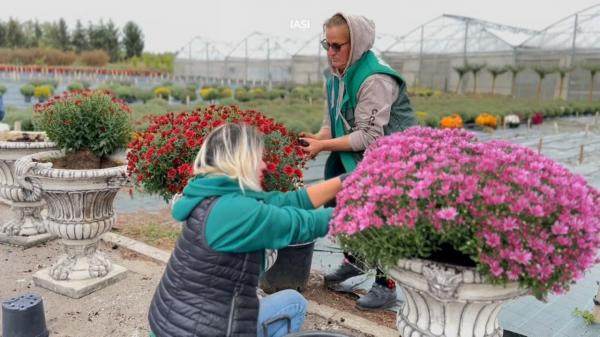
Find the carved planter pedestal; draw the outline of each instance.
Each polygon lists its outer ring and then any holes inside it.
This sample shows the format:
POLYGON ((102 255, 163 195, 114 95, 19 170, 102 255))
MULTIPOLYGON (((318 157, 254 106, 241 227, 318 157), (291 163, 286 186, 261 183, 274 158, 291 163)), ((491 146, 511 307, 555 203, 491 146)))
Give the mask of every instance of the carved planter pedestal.
MULTIPOLYGON (((0 201, 11 207, 11 215, 3 216, 0 225, 0 242, 25 247, 30 247, 54 238, 52 234, 47 232, 41 213, 45 204, 41 197, 41 192, 38 187, 35 192, 22 186, 15 175, 15 162, 22 157, 43 151, 54 150, 56 144, 49 142, 18 142, 0 141, 0 201)), ((24 182, 28 187, 32 182, 24 182)))
POLYGON ((485 283, 481 275, 472 268, 457 267, 420 259, 400 259, 396 266, 388 269, 389 276, 395 280, 402 289, 407 300, 397 316, 397 327, 403 337, 502 337, 503 331, 498 325, 497 316, 503 304, 510 300, 527 294, 527 290, 518 287, 518 283, 510 283, 505 286, 498 286, 485 283))
POLYGON ((111 229, 116 220, 116 215, 113 208, 113 201, 119 189, 127 183, 126 165, 112 168, 85 170, 53 169, 52 164, 43 162, 65 155, 60 151, 49 151, 23 157, 16 164, 16 175, 32 183, 34 190, 36 186, 41 187, 42 196, 48 207, 46 226, 49 232, 60 237, 66 254, 52 267, 38 271, 33 278, 37 285, 73 298, 79 298, 126 277, 126 269, 113 263, 101 253, 97 251, 100 236, 111 229))

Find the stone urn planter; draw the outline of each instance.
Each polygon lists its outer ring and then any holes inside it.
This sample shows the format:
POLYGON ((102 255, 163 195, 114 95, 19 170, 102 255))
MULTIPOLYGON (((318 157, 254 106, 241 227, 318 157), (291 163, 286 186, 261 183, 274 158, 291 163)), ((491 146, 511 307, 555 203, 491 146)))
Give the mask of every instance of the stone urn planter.
POLYGON ((2 137, 6 140, 0 140, 0 201, 10 206, 12 214, 2 219, 9 219, 0 223, 0 242, 26 247, 30 247, 53 238, 52 234, 47 233, 41 212, 45 204, 41 197, 41 192, 39 188, 31 189, 32 182, 26 180, 21 185, 15 175, 15 162, 22 157, 43 151, 53 150, 56 148, 54 143, 43 141, 10 141, 6 138, 22 138, 26 137, 32 139, 40 135, 39 133, 17 132, 8 137, 2 137))
POLYGON ((485 283, 481 275, 472 268, 454 266, 426 260, 414 259, 400 259, 396 266, 387 269, 389 276, 394 279, 404 292, 406 300, 404 305, 397 315, 397 326, 401 336, 420 337, 431 337, 435 336, 452 337, 502 337, 503 331, 498 325, 497 316, 503 304, 510 300, 527 294, 528 290, 518 287, 518 283, 510 283, 505 286, 492 285, 485 283))
POLYGON ((128 183, 126 165, 111 168, 82 170, 54 169, 51 163, 45 162, 65 156, 62 151, 49 151, 23 157, 15 163, 17 176, 24 180, 31 182, 33 190, 38 194, 38 187, 48 207, 46 227, 49 232, 60 237, 66 254, 55 264, 49 268, 41 270, 34 275, 35 284, 74 298, 79 298, 125 277, 125 268, 112 264, 110 260, 97 250, 100 237, 103 233, 108 232, 116 221, 116 215, 113 208, 113 201, 120 188, 128 183))

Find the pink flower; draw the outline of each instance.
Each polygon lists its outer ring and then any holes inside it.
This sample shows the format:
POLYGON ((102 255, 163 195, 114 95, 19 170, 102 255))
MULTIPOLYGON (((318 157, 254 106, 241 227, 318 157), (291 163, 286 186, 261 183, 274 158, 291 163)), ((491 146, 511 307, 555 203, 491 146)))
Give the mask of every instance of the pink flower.
POLYGON ((454 207, 445 207, 447 208, 440 209, 437 213, 437 217, 442 220, 450 221, 455 219, 458 213, 454 207))

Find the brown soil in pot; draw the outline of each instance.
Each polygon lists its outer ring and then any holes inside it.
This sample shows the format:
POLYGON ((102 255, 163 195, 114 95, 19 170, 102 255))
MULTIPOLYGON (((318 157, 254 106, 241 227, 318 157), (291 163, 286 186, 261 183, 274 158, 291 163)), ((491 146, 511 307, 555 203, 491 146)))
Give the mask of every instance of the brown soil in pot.
POLYGON ((70 152, 64 157, 52 160, 53 168, 60 169, 71 169, 75 170, 94 169, 99 169, 115 167, 123 165, 123 164, 109 160, 105 158, 98 158, 94 153, 89 150, 80 150, 82 151, 70 152))

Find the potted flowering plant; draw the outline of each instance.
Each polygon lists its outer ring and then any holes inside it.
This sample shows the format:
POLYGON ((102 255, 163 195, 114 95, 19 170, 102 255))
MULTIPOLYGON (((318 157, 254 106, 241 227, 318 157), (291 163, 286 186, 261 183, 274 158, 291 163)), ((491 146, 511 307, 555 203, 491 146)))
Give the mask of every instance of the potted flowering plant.
POLYGON ((338 205, 333 218, 330 233, 336 234, 345 248, 368 263, 383 266, 403 289, 407 298, 406 305, 398 314, 398 328, 403 336, 410 336, 415 331, 427 336, 499 336, 501 331, 495 318, 503 301, 528 293, 543 299, 549 291, 561 293, 595 262, 600 236, 600 193, 588 186, 582 177, 571 174, 567 169, 529 149, 503 141, 477 142, 473 134, 460 130, 447 129, 411 128, 406 131, 383 138, 367 151, 363 160, 345 182, 343 191, 337 196, 338 205))
POLYGON ((454 115, 443 117, 440 122, 440 127, 445 129, 448 128, 462 128, 463 126, 463 120, 460 115, 455 113, 454 115))
POLYGON ((215 128, 226 123, 244 123, 256 126, 265 136, 265 147, 264 160, 268 167, 263 179, 263 189, 267 191, 275 190, 288 191, 297 188, 302 182, 302 170, 306 161, 305 155, 296 138, 292 136, 283 124, 278 123, 259 112, 252 110, 243 111, 234 106, 209 106, 209 107, 191 112, 173 113, 152 117, 148 129, 130 143, 128 157, 128 171, 135 185, 142 187, 145 192, 160 195, 167 202, 177 193, 181 193, 192 173, 192 164, 203 143, 203 139, 215 128))
POLYGON ((128 182, 127 167, 123 162, 109 157, 117 150, 124 148, 130 140, 131 128, 129 121, 129 108, 124 102, 101 90, 84 90, 64 93, 35 106, 35 120, 39 128, 45 131, 48 137, 60 150, 39 153, 23 157, 17 161, 15 171, 21 184, 32 189, 41 188, 42 196, 48 206, 48 214, 45 222, 48 231, 62 238, 66 254, 51 268, 42 270, 34 275, 34 280, 37 284, 57 291, 71 297, 81 297, 95 290, 90 284, 97 283, 104 286, 124 277, 125 268, 114 265, 97 250, 100 235, 110 230, 116 219, 112 203, 120 188, 128 182), (86 280, 86 287, 80 289, 81 283, 63 281, 86 280))
POLYGON ((534 125, 539 125, 543 123, 544 119, 542 112, 536 112, 532 115, 531 119, 531 123, 534 125))
MULTIPOLYGON (((174 113, 153 117, 147 130, 129 144, 128 163, 128 171, 134 183, 146 192, 160 195, 167 202, 176 194, 182 192, 193 171, 192 164, 206 137, 212 130, 226 123, 243 123, 255 126, 264 134, 265 147, 263 157, 268 169, 263 176, 262 186, 265 191, 290 191, 302 185, 303 171, 307 157, 298 142, 298 138, 290 134, 284 125, 273 120, 254 110, 241 110, 235 106, 212 106, 191 112, 174 113)), ((277 263, 262 277, 261 284, 263 288, 276 289, 288 287, 301 289, 305 286, 309 276, 314 242, 280 249, 278 261, 289 261, 294 260, 296 264, 283 262, 277 263), (292 274, 301 276, 291 281, 288 276, 292 274)))
POLYGON ((505 125, 507 125, 511 128, 515 128, 519 127, 520 123, 520 119, 518 115, 514 114, 509 114, 504 117, 504 121, 505 125))

